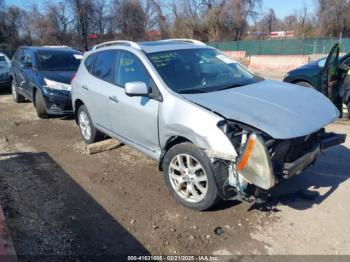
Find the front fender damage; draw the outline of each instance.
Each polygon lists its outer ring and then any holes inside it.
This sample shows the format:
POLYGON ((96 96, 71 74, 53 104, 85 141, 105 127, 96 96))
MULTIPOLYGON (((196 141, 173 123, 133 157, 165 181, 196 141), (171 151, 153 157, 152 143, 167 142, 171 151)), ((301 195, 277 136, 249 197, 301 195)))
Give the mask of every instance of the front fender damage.
POLYGON ((251 196, 256 194, 256 189, 268 190, 276 184, 276 179, 274 174, 270 156, 264 141, 259 132, 251 128, 246 128, 239 124, 233 123, 222 126, 222 131, 226 134, 230 141, 237 151, 238 155, 223 154, 223 153, 212 150, 206 150, 207 155, 211 159, 213 170, 220 195, 223 199, 246 200, 251 200, 251 196))

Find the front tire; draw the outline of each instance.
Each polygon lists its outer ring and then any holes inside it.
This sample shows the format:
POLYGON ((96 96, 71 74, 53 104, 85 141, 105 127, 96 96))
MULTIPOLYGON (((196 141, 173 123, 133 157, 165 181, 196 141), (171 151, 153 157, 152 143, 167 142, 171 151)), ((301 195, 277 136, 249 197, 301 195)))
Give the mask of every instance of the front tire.
POLYGON ((294 83, 297 85, 302 86, 309 88, 314 88, 310 83, 303 81, 299 81, 294 83))
POLYGON ((78 110, 78 116, 77 114, 78 123, 81 135, 86 144, 91 144, 98 141, 102 139, 102 133, 97 130, 94 126, 89 113, 85 105, 81 105, 78 110))
POLYGON ((220 199, 213 171, 208 157, 201 149, 190 143, 189 142, 178 144, 169 149, 164 158, 163 163, 164 177, 166 185, 176 200, 186 207, 201 211, 209 209, 219 202, 220 199))
POLYGON ((21 103, 25 101, 25 97, 18 93, 17 88, 17 86, 15 80, 12 80, 11 85, 11 90, 13 98, 16 103, 21 103))
POLYGON ((47 113, 44 98, 40 90, 36 90, 35 97, 35 106, 38 117, 42 119, 48 119, 49 115, 47 113))

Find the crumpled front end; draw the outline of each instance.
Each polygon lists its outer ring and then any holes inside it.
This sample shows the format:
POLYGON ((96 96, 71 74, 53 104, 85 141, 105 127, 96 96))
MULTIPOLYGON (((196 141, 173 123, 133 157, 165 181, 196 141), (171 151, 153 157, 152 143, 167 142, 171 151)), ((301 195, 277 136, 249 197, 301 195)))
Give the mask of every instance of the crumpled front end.
POLYGON ((300 173, 309 166, 314 163, 319 153, 328 148, 345 142, 346 135, 330 133, 326 133, 323 128, 316 132, 305 136, 289 139, 274 139, 260 131, 245 125, 231 121, 227 121, 219 124, 219 126, 228 137, 233 145, 237 149, 238 155, 237 159, 228 163, 228 178, 226 186, 223 193, 224 198, 237 198, 238 195, 248 196, 249 189, 255 188, 256 189, 268 190, 274 187, 280 181, 291 177, 300 173), (226 193, 230 190, 230 194, 226 193))

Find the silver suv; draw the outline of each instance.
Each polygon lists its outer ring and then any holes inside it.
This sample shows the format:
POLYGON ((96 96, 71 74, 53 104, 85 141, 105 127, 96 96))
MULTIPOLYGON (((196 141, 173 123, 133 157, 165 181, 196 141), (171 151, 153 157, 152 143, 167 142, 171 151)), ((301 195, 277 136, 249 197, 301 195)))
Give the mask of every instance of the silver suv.
POLYGON ((217 50, 199 41, 188 39, 171 39, 162 41, 137 43, 128 41, 113 41, 98 45, 85 54, 76 76, 72 82, 72 102, 81 134, 86 143, 93 143, 106 134, 128 144, 159 162, 159 167, 164 173, 165 182, 174 197, 184 206, 198 210, 208 209, 222 199, 247 199, 253 196, 257 197, 273 187, 280 181, 297 174, 313 163, 321 150, 345 142, 345 135, 327 134, 322 127, 338 119, 339 113, 333 104, 322 94, 312 89, 290 84, 263 79, 249 72, 246 68, 217 50))

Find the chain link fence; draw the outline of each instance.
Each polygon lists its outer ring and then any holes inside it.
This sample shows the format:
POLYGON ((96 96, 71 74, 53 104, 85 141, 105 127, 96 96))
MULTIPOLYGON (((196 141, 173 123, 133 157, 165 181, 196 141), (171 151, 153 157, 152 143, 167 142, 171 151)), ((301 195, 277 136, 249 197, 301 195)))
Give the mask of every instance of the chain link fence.
POLYGON ((335 38, 311 38, 309 39, 283 39, 261 40, 245 40, 239 41, 217 42, 213 42, 207 43, 210 45, 218 49, 225 51, 246 51, 246 55, 250 56, 251 55, 303 55, 324 54, 328 54, 333 45, 337 42, 341 44, 341 52, 346 53, 350 53, 350 38, 337 39, 335 38))

